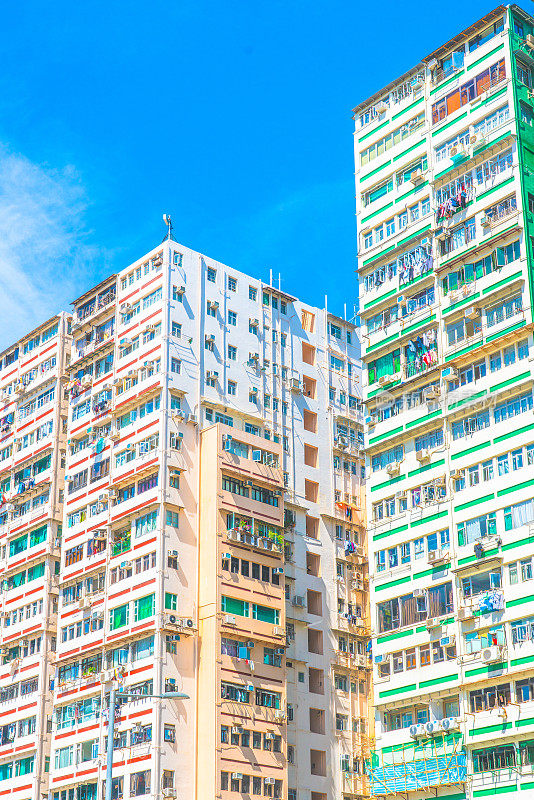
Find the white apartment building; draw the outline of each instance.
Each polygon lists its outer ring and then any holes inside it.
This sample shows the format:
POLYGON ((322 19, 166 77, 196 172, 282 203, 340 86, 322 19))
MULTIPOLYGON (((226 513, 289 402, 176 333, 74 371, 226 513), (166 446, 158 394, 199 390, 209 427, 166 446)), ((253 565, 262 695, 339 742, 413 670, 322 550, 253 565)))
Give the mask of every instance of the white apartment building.
POLYGON ((124 694, 114 721, 113 798, 165 797, 232 800, 247 795, 295 800, 358 798, 365 793, 363 762, 368 752, 367 696, 369 682, 366 555, 362 505, 363 427, 359 343, 354 325, 168 239, 135 263, 91 289, 73 303, 72 338, 66 387, 68 411, 62 535, 59 574, 59 601, 53 691, 43 702, 53 707, 48 798, 54 800, 99 800, 104 797, 110 686, 124 694), (190 699, 163 700, 149 696, 176 689, 190 699))
POLYGON ((63 483, 66 445, 67 403, 63 393, 65 371, 70 348, 69 317, 59 313, 0 354, 0 569, 1 587, 0 628, 0 794, 23 798, 41 798, 47 793, 50 770, 50 745, 52 729, 52 697, 57 638, 56 629, 62 522, 63 483))
POLYGON ((499 6, 355 109, 355 143, 360 289, 367 432, 367 488, 376 739, 369 770, 372 796, 437 797, 459 800, 514 793, 527 798, 534 789, 534 610, 534 596, 531 590, 534 520, 532 468, 534 463, 533 380, 533 272, 534 154, 533 117, 534 20, 517 6, 499 6))

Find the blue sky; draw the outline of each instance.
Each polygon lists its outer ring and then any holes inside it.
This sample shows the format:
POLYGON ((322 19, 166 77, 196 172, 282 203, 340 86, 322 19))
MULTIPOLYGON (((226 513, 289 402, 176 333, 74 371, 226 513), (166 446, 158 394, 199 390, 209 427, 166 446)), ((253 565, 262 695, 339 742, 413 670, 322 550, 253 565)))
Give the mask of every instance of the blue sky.
POLYGON ((354 306, 356 229, 354 212, 352 108, 493 7, 477 0, 449 8, 423 0, 407 3, 315 2, 251 2, 190 0, 73 3, 57 0, 50 4, 29 0, 3 7, 0 86, 0 319, 1 348, 111 272, 120 269, 156 245, 163 235, 162 212, 172 213, 177 240, 212 257, 267 280, 270 268, 282 274, 282 288, 320 305, 328 294, 328 305, 336 314, 354 306))

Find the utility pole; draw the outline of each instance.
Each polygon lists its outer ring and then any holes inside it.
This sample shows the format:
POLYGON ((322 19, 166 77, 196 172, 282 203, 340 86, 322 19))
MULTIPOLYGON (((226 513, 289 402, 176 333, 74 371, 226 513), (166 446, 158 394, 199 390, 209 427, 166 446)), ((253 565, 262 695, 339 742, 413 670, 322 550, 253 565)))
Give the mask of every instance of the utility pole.
MULTIPOLYGON (((115 724, 116 702, 116 692, 115 683, 113 680, 110 690, 110 694, 108 712, 108 733, 107 750, 106 773, 106 783, 105 800, 112 800, 112 792, 114 737, 115 724)), ((175 691, 177 692, 167 692, 159 695, 119 692, 121 697, 140 699, 146 698, 163 699, 190 699, 190 696, 184 693, 175 691)))

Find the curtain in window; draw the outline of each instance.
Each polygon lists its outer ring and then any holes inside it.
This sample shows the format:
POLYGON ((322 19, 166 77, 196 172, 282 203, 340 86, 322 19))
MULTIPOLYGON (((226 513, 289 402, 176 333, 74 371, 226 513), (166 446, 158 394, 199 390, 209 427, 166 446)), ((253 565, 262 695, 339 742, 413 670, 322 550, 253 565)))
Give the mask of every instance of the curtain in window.
POLYGON ((155 595, 152 594, 145 597, 140 598, 135 601, 135 613, 136 621, 148 618, 154 614, 155 608, 155 595))
POLYGON ((530 499, 514 506, 512 506, 512 527, 514 528, 519 527, 534 520, 534 499, 530 499))
POLYGON ((110 626, 112 630, 122 627, 128 624, 128 604, 123 605, 114 609, 110 612, 110 626))
POLYGON ((154 637, 152 636, 141 640, 135 644, 134 660, 141 660, 149 657, 153 655, 154 651, 154 637))
POLYGON ((43 542, 46 540, 47 532, 47 526, 45 525, 35 530, 30 533, 30 547, 34 546, 43 542))

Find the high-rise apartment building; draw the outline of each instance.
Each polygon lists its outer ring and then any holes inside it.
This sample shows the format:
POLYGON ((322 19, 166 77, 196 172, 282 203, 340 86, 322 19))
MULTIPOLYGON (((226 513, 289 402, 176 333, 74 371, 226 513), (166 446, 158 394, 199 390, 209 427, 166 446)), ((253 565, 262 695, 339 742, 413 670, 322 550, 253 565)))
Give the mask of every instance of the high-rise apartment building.
POLYGON ((359 231, 359 272, 367 420, 368 508, 376 741, 369 768, 373 796, 479 798, 512 791, 528 798, 534 788, 534 596, 531 590, 534 522, 533 323, 534 271, 534 109, 533 105, 534 19, 515 6, 499 6, 356 108, 355 150, 359 231))
MULTIPOLYGON (((117 686, 111 796, 210 800, 252 796, 304 800, 359 797, 366 792, 362 766, 368 752, 367 700, 369 680, 366 548, 362 506, 363 426, 359 345, 354 324, 168 240, 139 260, 74 301, 65 389, 57 394, 63 416, 52 432, 66 437, 54 451, 64 458, 63 534, 60 542, 54 528, 49 573, 59 576, 59 605, 53 627, 54 647, 52 684, 45 674, 39 686, 45 729, 49 772, 33 774, 50 800, 99 800, 104 799, 110 689, 117 686), (179 700, 156 697, 172 690, 187 694, 179 700)), ((47 582, 40 582, 44 603, 58 604, 47 582)), ((18 420, 22 406, 9 405, 18 420)))
POLYGON ((63 492, 66 445, 67 401, 64 396, 65 373, 70 347, 68 315, 60 314, 38 327, 0 355, 0 578, 1 582, 0 635, 0 792, 19 798, 41 798, 48 788, 52 723, 52 691, 57 638, 58 588, 60 562, 63 492))

